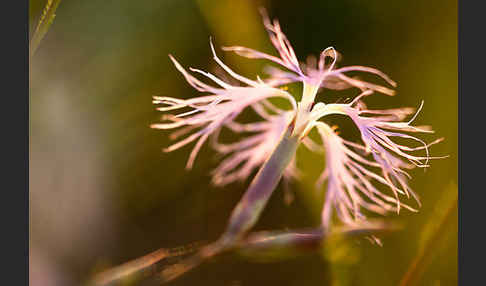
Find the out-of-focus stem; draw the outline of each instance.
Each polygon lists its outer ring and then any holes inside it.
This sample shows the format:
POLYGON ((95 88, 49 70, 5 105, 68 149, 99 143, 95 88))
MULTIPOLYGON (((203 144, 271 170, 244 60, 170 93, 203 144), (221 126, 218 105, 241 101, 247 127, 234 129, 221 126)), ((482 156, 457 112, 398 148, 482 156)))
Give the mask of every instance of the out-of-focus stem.
POLYGON ((438 204, 441 210, 444 209, 443 213, 439 214, 434 214, 435 218, 432 218, 428 225, 426 226, 432 229, 425 238, 424 242, 420 247, 417 255, 413 260, 404 276, 402 278, 399 285, 402 286, 418 285, 426 268, 428 263, 429 263, 435 249, 440 243, 441 239, 443 239, 447 231, 451 226, 450 222, 457 213, 457 188, 453 188, 452 191, 449 191, 445 194, 443 199, 438 204))
POLYGON ((314 251, 318 249, 327 241, 335 237, 358 237, 370 235, 393 230, 397 227, 379 222, 375 223, 368 223, 364 225, 355 227, 349 226, 338 227, 330 233, 321 228, 303 230, 285 231, 261 231, 251 233, 242 240, 237 243, 236 250, 239 254, 253 259, 258 258, 268 258, 274 255, 280 257, 287 254, 290 255, 300 254, 309 251, 314 251))
MULTIPOLYGON (((369 223, 355 227, 351 226, 338 227, 330 233, 320 228, 307 229, 284 231, 260 231, 247 234, 245 237, 239 240, 233 245, 232 250, 243 257, 250 259, 263 259, 267 260, 274 257, 280 259, 286 256, 290 257, 318 250, 322 245, 336 237, 360 237, 393 230, 396 226, 379 222, 369 223)), ((170 249, 160 249, 144 256, 110 269, 98 274, 90 281, 89 285, 106 285, 124 278, 137 272, 152 266, 160 261, 170 257, 185 255, 189 252, 193 252, 197 244, 170 249)), ((216 243, 212 243, 199 250, 197 254, 179 263, 174 264, 166 268, 161 275, 162 280, 166 281, 171 280, 188 271, 201 263, 206 259, 220 253, 211 253, 211 249, 216 243)))

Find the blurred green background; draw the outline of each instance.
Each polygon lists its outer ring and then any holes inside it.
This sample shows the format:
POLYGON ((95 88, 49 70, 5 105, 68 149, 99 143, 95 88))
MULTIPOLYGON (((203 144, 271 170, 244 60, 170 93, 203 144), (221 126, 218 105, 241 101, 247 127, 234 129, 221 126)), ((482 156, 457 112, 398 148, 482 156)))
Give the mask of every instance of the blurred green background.
MULTIPOLYGON (((216 46, 241 45, 274 53, 260 19, 258 7, 266 7, 271 17, 277 18, 301 60, 332 45, 344 56, 341 65, 362 65, 379 68, 398 82, 397 97, 375 95, 367 101, 371 108, 418 106, 423 99, 425 107, 415 123, 432 125, 437 134, 424 136, 428 142, 440 136, 447 139, 431 149, 433 155, 450 155, 448 159, 433 161, 431 169, 412 171, 411 187, 421 196, 423 206, 418 214, 403 211, 386 219, 403 223, 404 229, 383 237, 383 248, 361 239, 298 258, 262 264, 232 256, 219 258, 196 269, 169 285, 398 285, 409 270, 415 280, 406 285, 457 285, 457 156, 457 1, 397 1, 375 0, 311 1, 187 0, 127 1, 80 1, 64 0, 58 7, 55 20, 30 63, 30 285, 80 285, 99 271, 145 254, 161 247, 174 247, 198 241, 213 241, 223 232, 230 213, 248 184, 234 184, 221 188, 211 186, 208 171, 216 166, 217 159, 209 148, 203 148, 192 171, 183 169, 192 145, 171 153, 162 153, 162 148, 169 144, 168 133, 148 128, 161 117, 150 101, 153 94, 185 98, 197 95, 172 65, 167 56, 170 52, 184 65, 213 71, 215 66, 210 56, 209 37, 213 37, 216 46)), ((257 225, 257 229, 291 229, 318 225, 321 204, 311 186, 323 164, 304 150, 298 150, 298 165, 306 174, 304 180, 290 185, 296 196, 290 205, 285 204, 282 186, 276 191, 257 225)), ((244 59, 218 50, 218 54, 235 70, 253 79, 265 62, 244 59)), ((30 30, 34 29, 46 1, 30 1, 30 30)), ((159 285, 155 275, 145 274, 127 281, 122 285, 159 285)), ((352 95, 349 91, 335 96, 319 96, 324 101, 335 100, 352 95)))

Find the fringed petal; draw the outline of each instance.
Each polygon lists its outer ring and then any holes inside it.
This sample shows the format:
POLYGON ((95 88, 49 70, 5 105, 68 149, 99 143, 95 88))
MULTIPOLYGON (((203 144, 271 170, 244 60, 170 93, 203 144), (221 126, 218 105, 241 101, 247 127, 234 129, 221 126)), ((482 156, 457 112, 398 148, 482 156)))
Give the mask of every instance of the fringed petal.
MULTIPOLYGON (((376 169, 383 167, 382 162, 378 161, 371 161, 363 154, 361 154, 365 147, 355 143, 350 144, 345 140, 338 136, 333 129, 323 122, 315 122, 314 124, 323 142, 322 146, 313 142, 307 142, 303 144, 310 146, 311 150, 325 153, 326 157, 326 166, 322 174, 316 183, 318 188, 327 180, 327 189, 324 206, 322 212, 322 224, 326 229, 331 225, 333 210, 334 209, 337 217, 346 224, 353 225, 357 225, 367 218, 362 211, 364 209, 375 213, 384 215, 391 211, 398 211, 400 206, 415 212, 413 208, 400 202, 397 196, 392 197, 381 192, 375 185, 378 183, 395 191, 398 190, 404 194, 406 193, 392 183, 390 179, 387 179, 385 174, 377 174, 376 169), (358 152, 353 151, 351 148, 357 149, 358 152)), ((395 178, 401 178, 401 174, 396 174, 395 178)))
POLYGON ((254 110, 265 118, 265 109, 277 109, 266 100, 271 97, 281 97, 286 99, 292 104, 292 109, 296 110, 296 103, 292 96, 283 90, 275 88, 262 82, 253 81, 235 73, 218 58, 211 42, 211 47, 215 61, 230 75, 235 79, 248 86, 234 86, 209 73, 191 67, 191 71, 201 74, 213 81, 218 86, 212 86, 201 81, 190 74, 178 63, 174 57, 170 56, 177 69, 181 72, 189 84, 199 91, 211 94, 186 100, 168 97, 154 97, 154 104, 164 105, 156 109, 163 112, 185 109, 190 109, 177 114, 163 115, 164 122, 151 125, 155 129, 167 129, 182 128, 171 135, 172 139, 194 132, 185 138, 163 150, 169 152, 178 149, 192 142, 197 142, 191 153, 186 166, 189 170, 192 167, 197 154, 210 135, 216 132, 225 124, 231 125, 234 119, 246 108, 251 106, 254 110))
MULTIPOLYGON (((230 122, 229 124, 234 131, 245 132, 250 131, 257 132, 256 134, 246 137, 236 143, 226 144, 218 142, 217 137, 212 143, 213 148, 226 157, 212 173, 213 177, 212 181, 215 185, 222 186, 237 181, 245 181, 251 174, 251 173, 259 168, 271 154, 275 148, 275 144, 287 129, 293 118, 293 112, 287 112, 280 115, 273 115, 268 121, 245 124, 241 124, 230 122)), ((289 179, 296 177, 298 173, 294 163, 291 162, 284 172, 284 178, 289 179)))

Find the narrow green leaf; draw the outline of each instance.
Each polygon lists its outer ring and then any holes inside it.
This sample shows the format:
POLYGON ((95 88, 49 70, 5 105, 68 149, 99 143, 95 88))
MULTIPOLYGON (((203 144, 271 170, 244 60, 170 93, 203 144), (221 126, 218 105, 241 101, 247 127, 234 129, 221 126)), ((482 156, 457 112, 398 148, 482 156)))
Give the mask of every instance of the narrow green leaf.
POLYGON ((61 1, 62 0, 48 0, 43 12, 34 32, 30 42, 30 57, 34 54, 38 47, 41 41, 49 29, 54 20, 55 16, 55 12, 61 1))
POLYGON ((419 282, 436 248, 441 245, 440 242, 444 238, 447 231, 452 224, 451 221, 457 212, 457 201, 458 197, 456 185, 452 185, 445 190, 444 194, 437 204, 435 210, 423 229, 422 235, 419 241, 419 249, 416 256, 411 263, 407 271, 400 282, 400 286, 413 285, 417 285, 419 282))

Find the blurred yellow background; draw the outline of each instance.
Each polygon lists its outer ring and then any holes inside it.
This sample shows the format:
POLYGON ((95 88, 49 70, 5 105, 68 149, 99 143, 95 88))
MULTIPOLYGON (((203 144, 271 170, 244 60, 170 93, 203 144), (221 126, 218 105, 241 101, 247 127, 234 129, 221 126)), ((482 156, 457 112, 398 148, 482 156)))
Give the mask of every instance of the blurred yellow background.
MULTIPOLYGON (((404 212, 386 219, 403 223, 404 229, 383 237, 383 248, 364 240, 352 241, 343 246, 294 259, 261 264, 235 257, 225 257, 204 265, 170 285, 398 285, 414 262, 418 261, 418 270, 412 273, 418 279, 406 285, 457 285, 457 208, 454 202, 457 195, 457 1, 388 1, 384 0, 302 1, 198 0, 116 1, 65 1, 58 6, 55 20, 30 62, 30 285, 80 285, 96 272, 142 255, 161 247, 175 247, 197 241, 212 241, 222 233, 232 209, 248 184, 234 184, 221 188, 211 186, 208 171, 216 166, 217 160, 209 148, 203 148, 192 171, 187 172, 184 168, 191 145, 171 153, 162 153, 162 148, 169 144, 168 133, 148 128, 161 117, 151 102, 153 94, 185 98, 198 95, 171 64, 167 56, 170 52, 185 66, 214 70, 208 42, 211 35, 216 46, 240 45, 274 53, 258 14, 258 7, 266 7, 271 17, 278 18, 301 61, 329 46, 335 47, 343 56, 342 65, 361 65, 375 67, 390 75, 398 84, 396 97, 376 95, 366 100, 370 107, 379 108, 410 106, 417 107, 423 99, 426 105, 415 123, 432 125, 437 134, 423 137, 426 141, 445 136, 445 141, 431 148, 432 155, 450 155, 447 159, 433 161, 430 169, 412 171, 411 187, 420 195, 423 205, 419 213, 404 212)), ((298 150, 298 167, 306 173, 305 180, 291 185, 296 195, 292 204, 286 205, 281 187, 274 193, 256 229, 299 228, 318 225, 321 204, 311 186, 323 165, 304 150, 298 150)), ((218 54, 234 69, 251 78, 260 73, 265 62, 241 58, 217 49, 218 54)), ((32 32, 46 1, 30 1, 30 27, 32 32)), ((126 281, 124 285, 159 285, 154 274, 126 281)), ((353 94, 347 92, 318 95, 322 101, 339 100, 353 94)))

